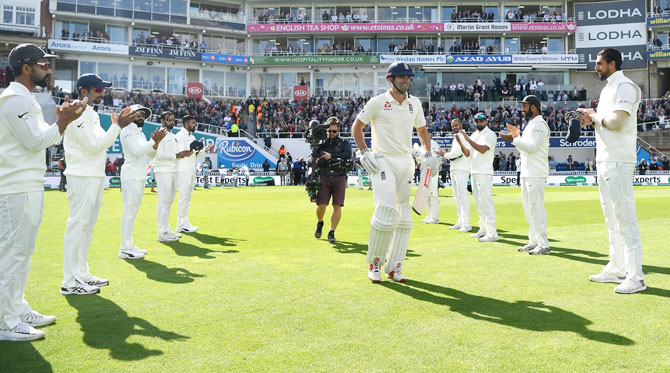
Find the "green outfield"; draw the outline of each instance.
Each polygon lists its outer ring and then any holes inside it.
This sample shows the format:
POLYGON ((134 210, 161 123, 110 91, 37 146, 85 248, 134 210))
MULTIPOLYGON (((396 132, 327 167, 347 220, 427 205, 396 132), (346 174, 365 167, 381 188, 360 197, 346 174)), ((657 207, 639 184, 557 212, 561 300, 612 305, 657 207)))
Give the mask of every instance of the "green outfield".
MULTIPOLYGON (((404 273, 410 280, 402 285, 385 280, 376 285, 367 280, 365 258, 370 218, 373 210, 372 191, 349 189, 335 245, 313 237, 315 213, 302 187, 259 187, 198 190, 193 195, 190 221, 201 229, 173 244, 156 242, 156 195, 146 191, 136 226, 135 245, 150 251, 145 260, 118 260, 122 206, 119 189, 106 190, 89 257, 92 274, 111 280, 98 296, 63 296, 58 293, 62 277, 62 251, 67 212, 66 193, 46 191, 45 212, 25 296, 35 310, 58 317, 56 324, 45 327, 46 339, 30 343, 0 342, 0 371, 118 372, 123 371, 404 371, 670 371, 670 260, 668 239, 670 228, 670 187, 635 187, 643 248, 643 260, 648 291, 632 295, 614 294, 614 284, 589 283, 587 275, 598 273, 608 260, 608 240, 596 187, 549 187, 545 193, 552 255, 536 256, 518 253, 516 248, 526 242, 527 227, 517 187, 495 187, 494 195, 500 242, 480 243, 468 235, 446 229, 456 221, 451 189, 441 189, 440 225, 425 225, 416 215, 404 273)), ((171 215, 172 227, 176 221, 176 202, 171 215)), ((474 226, 478 217, 472 205, 474 226)))

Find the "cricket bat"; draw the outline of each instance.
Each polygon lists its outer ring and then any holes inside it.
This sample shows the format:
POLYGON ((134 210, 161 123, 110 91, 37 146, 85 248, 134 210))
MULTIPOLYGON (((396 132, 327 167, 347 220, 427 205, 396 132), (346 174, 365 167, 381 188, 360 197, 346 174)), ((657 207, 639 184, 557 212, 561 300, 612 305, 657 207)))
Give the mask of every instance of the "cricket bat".
POLYGON ((432 175, 432 171, 431 168, 427 168, 422 170, 420 180, 415 196, 412 206, 413 211, 419 215, 423 213, 426 206, 429 194, 429 187, 432 175))

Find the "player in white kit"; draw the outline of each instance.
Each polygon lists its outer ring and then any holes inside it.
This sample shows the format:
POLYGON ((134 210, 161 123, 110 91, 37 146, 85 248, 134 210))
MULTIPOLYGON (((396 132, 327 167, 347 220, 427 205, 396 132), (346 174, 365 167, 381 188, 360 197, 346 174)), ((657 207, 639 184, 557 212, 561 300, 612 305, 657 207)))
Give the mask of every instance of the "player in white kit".
POLYGON ((373 180, 375 209, 371 221, 367 258, 369 266, 368 277, 372 282, 379 282, 381 278, 381 266, 385 264, 384 269, 388 278, 401 283, 407 280, 402 271, 412 225, 411 211, 409 199, 414 171, 414 162, 412 156, 412 132, 415 127, 425 152, 423 167, 436 167, 435 158, 431 155, 430 136, 426 129, 422 105, 419 99, 409 94, 411 78, 415 74, 407 63, 397 62, 389 66, 386 76, 387 80, 392 86, 388 91, 369 100, 356 119, 352 128, 353 135, 359 150, 361 163, 373 180), (367 147, 363 133, 363 128, 367 123, 371 123, 372 139, 372 149, 367 147))
MULTIPOLYGON (((430 224, 439 224, 439 210, 440 206, 439 195, 439 169, 433 169, 431 172, 431 177, 428 189, 429 192, 427 200, 427 216, 420 221, 430 224)), ((433 154, 436 158, 436 162, 437 166, 434 168, 438 168, 444 158, 439 153, 440 148, 436 141, 431 140, 431 147, 433 154)), ((419 154, 416 161, 423 162, 423 154, 419 154)), ((421 149, 419 153, 424 153, 421 149)))
POLYGON ((443 155, 446 159, 450 161, 450 176, 453 194, 457 209, 458 222, 449 228, 463 233, 471 231, 472 227, 470 221, 470 207, 468 197, 467 185, 470 174, 470 169, 469 150, 465 147, 461 146, 460 143, 464 144, 464 140, 460 132, 462 128, 462 123, 460 119, 456 118, 451 121, 452 130, 455 134, 451 149, 447 152, 441 149, 437 153, 443 155))

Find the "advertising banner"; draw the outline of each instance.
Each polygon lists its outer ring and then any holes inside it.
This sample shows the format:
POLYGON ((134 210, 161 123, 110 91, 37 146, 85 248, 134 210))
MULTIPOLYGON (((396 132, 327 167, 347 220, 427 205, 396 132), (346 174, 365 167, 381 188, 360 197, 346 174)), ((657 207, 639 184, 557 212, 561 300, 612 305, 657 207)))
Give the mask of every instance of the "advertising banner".
POLYGON ((379 58, 375 55, 323 55, 321 56, 268 56, 250 57, 250 61, 252 65, 307 65, 330 64, 366 64, 379 63, 379 58))
POLYGON ((646 43, 645 0, 630 0, 625 1, 586 3, 578 3, 574 5, 578 24, 576 43, 577 51, 580 56, 580 63, 587 63, 587 70, 593 70, 598 52, 606 46, 618 49, 622 54, 623 59, 622 70, 646 68, 646 43))
POLYGON ((653 27, 656 26, 666 26, 670 25, 670 15, 665 15, 663 16, 651 17, 647 18, 647 26, 653 27))
POLYGON ((500 32, 511 31, 510 23, 505 22, 503 23, 491 23, 485 22, 469 23, 462 23, 444 23, 444 31, 447 32, 500 32))
POLYGON ((219 63, 228 64, 249 65, 249 56, 235 55, 224 54, 212 53, 202 53, 202 62, 219 63))
POLYGON ((540 22, 533 23, 517 22, 510 23, 511 31, 541 31, 548 32, 559 31, 557 32, 575 31, 577 28, 577 23, 573 22, 554 23, 540 22))
POLYGON ((309 91, 309 87, 305 85, 298 85, 293 87, 293 93, 294 101, 307 100, 309 91))
POLYGON ((475 55, 450 55, 446 56, 446 63, 449 64, 512 64, 512 55, 481 55, 477 54, 475 55))
POLYGON ((515 64, 579 64, 579 55, 575 54, 522 54, 520 55, 512 55, 512 63, 515 64))
POLYGON ((446 55, 380 55, 380 63, 385 64, 391 64, 395 62, 403 62, 411 64, 446 64, 446 55))
POLYGON ((647 58, 653 60, 666 60, 670 59, 670 49, 662 49, 664 50, 649 51, 645 52, 647 53, 647 58))
POLYGON ((129 54, 137 56, 160 58, 195 61, 202 61, 202 53, 194 50, 162 47, 146 46, 129 46, 129 54))
POLYGON ((191 97, 199 99, 201 99, 203 95, 203 83, 190 82, 188 83, 187 84, 187 97, 191 98, 191 97))
POLYGON ((129 47, 126 45, 99 43, 86 42, 66 40, 59 40, 49 39, 47 46, 48 48, 54 50, 59 50, 77 52, 85 52, 106 54, 127 55, 129 54, 129 47))
MULTIPOLYGON (((245 165, 252 169, 262 169, 262 164, 266 159, 265 155, 258 151, 256 147, 249 143, 250 140, 243 138, 217 138, 215 148, 218 154, 218 163, 219 167, 230 168, 237 167, 239 168, 245 165)), ((272 169, 276 168, 276 164, 270 160, 269 161, 272 169)))
POLYGON ((371 32, 395 32, 399 33, 412 32, 439 32, 444 31, 444 27, 442 23, 323 23, 311 24, 307 23, 305 24, 251 24, 247 25, 247 33, 348 33, 371 32))

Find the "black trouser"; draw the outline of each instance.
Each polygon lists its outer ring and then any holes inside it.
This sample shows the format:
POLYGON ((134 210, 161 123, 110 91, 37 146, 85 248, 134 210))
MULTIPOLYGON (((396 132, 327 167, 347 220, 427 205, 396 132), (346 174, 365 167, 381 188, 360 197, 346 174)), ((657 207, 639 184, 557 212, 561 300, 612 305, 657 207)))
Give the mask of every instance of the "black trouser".
POLYGON ((520 171, 517 171, 517 182, 516 180, 517 186, 520 186, 520 171))
POLYGON ((64 171, 61 171, 61 175, 60 179, 59 188, 60 191, 65 191, 66 181, 66 176, 64 175, 64 171))

